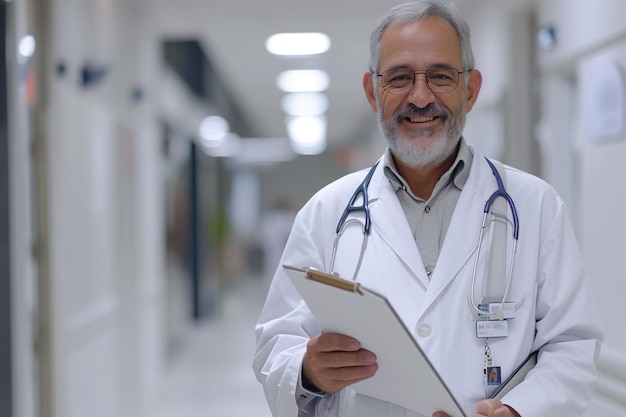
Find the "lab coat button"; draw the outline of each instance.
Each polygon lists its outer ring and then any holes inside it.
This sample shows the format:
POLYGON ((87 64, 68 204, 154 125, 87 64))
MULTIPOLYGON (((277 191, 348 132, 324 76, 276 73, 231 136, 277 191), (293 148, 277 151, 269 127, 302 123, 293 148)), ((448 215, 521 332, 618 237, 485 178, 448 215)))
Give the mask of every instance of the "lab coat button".
POLYGON ((417 331, 418 335, 422 337, 426 337, 430 336, 431 332, 431 327, 425 324, 423 324, 419 326, 417 331))
POLYGON ((430 213, 431 209, 431 208, 430 206, 426 206, 425 208, 425 212, 428 213, 430 213))

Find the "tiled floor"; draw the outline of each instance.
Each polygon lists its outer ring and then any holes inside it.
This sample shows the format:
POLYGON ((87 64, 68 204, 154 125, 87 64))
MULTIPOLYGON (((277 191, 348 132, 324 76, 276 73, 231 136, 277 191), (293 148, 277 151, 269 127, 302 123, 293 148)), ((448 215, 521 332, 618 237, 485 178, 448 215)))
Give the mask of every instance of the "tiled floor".
POLYGON ((242 284, 223 295, 222 313, 194 327, 185 337, 181 348, 181 352, 169 371, 167 386, 162 396, 148 417, 272 417, 266 404, 261 385, 256 381, 251 365, 255 347, 254 325, 263 303, 266 289, 264 283, 258 280, 245 280, 242 284))

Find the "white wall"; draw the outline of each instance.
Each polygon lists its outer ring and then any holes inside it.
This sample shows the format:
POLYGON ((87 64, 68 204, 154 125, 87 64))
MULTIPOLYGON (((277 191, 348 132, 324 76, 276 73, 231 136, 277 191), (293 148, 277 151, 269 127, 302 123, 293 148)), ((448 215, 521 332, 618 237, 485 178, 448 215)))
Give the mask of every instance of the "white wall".
MULTIPOLYGON (((599 364, 601 375, 598 400, 603 407, 619 406, 622 413, 617 416, 626 414, 626 335, 624 324, 626 313, 626 305, 623 300, 623 295, 626 291, 626 274, 623 267, 624 252, 626 248, 623 239, 626 233, 626 222, 623 218, 623 206, 626 202, 626 188, 623 183, 626 176, 626 167, 623 162, 626 155, 626 131, 606 142, 592 140, 585 128, 586 123, 582 123, 580 151, 582 230, 584 254, 597 297, 599 307, 606 329, 606 339, 599 364)), ((623 74, 626 69, 626 35, 623 40, 603 48, 580 59, 577 66, 580 81, 588 71, 596 72, 596 64, 607 56, 619 63, 623 74)), ((580 111, 583 122, 595 123, 585 106, 585 96, 581 96, 580 111)), ((614 86, 621 89, 622 98, 626 93, 626 85, 614 86)), ((622 112, 623 123, 626 123, 626 113, 622 112)))
POLYGON ((468 142, 476 144, 484 154, 526 171, 539 175, 540 169, 538 151, 534 129, 535 120, 533 87, 535 62, 534 57, 533 19, 532 10, 527 1, 516 4, 503 5, 489 0, 483 0, 466 6, 466 15, 472 31, 472 41, 477 69, 483 74, 483 82, 477 103, 468 117, 465 135, 468 142))
POLYGON ((48 382, 54 399, 51 409, 43 410, 44 416, 64 417, 133 416, 157 395, 165 354, 163 309, 164 295, 163 257, 164 231, 159 127, 149 101, 132 100, 133 88, 149 86, 159 62, 157 44, 150 36, 150 28, 142 16, 142 0, 86 2, 82 0, 51 0, 49 18, 50 36, 41 43, 50 52, 46 66, 46 124, 42 126, 48 151, 50 283, 51 313, 47 319, 52 340, 52 378, 48 382), (86 63, 107 69, 101 82, 88 87, 80 85, 81 71, 86 63), (53 71, 63 61, 66 71, 63 75, 53 71))
MULTIPOLYGON (((569 205, 574 205, 580 222, 577 226, 589 275, 596 295, 599 309, 605 326, 606 338, 599 360, 600 377, 596 398, 585 416, 594 417, 599 415, 613 417, 626 415, 626 334, 623 329, 626 315, 622 294, 626 293, 626 276, 622 265, 625 246, 623 240, 626 224, 621 208, 626 202, 626 190, 624 183, 626 167, 622 162, 626 156, 626 130, 614 136, 610 140, 598 142, 591 139, 586 128, 588 123, 598 122, 599 117, 593 115, 587 106, 590 97, 582 94, 586 77, 598 62, 609 57, 620 64, 622 73, 626 72, 626 3, 620 0, 599 0, 592 2, 581 0, 548 0, 537 3, 539 25, 553 24, 557 38, 556 48, 550 51, 541 51, 538 56, 542 76, 549 90, 561 95, 562 99, 573 98, 576 104, 572 106, 566 101, 559 103, 544 96, 542 109, 553 109, 562 114, 556 118, 570 124, 561 126, 562 131, 569 132, 569 137, 557 139, 547 162, 555 162, 555 171, 561 168, 570 169, 576 180, 576 187, 570 194, 577 197, 569 205), (562 157, 572 151, 576 158, 567 166, 562 166, 562 157)), ((558 126, 553 121, 542 126, 545 140, 550 140, 550 134, 556 134, 558 126)), ((622 87, 622 94, 626 94, 626 88, 622 87)))

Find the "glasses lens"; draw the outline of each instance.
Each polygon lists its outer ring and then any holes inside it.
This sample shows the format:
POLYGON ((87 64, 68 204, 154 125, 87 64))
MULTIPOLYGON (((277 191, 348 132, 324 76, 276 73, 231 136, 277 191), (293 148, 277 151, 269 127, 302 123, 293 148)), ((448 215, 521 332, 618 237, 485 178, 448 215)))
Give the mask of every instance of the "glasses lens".
POLYGON ((414 73, 412 70, 402 69, 393 69, 391 70, 385 71, 382 75, 383 88, 387 91, 392 94, 401 94, 409 90, 413 84, 414 80, 414 73))
POLYGON ((424 71, 415 71, 408 69, 394 69, 388 70, 382 73, 382 84, 384 89, 391 94, 403 94, 409 91, 414 83, 416 74, 424 74, 427 83, 431 91, 438 93, 450 92, 458 86, 459 76, 457 69, 447 68, 437 68, 424 71))
POLYGON ((431 69, 426 72, 426 77, 428 84, 432 91, 437 92, 447 92, 453 90, 458 84, 458 72, 453 69, 447 69, 431 69))

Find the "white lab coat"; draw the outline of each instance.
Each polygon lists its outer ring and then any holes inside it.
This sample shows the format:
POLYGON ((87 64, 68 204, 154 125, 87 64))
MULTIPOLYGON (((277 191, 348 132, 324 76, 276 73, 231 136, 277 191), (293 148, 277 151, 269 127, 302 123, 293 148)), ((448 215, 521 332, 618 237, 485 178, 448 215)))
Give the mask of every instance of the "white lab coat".
MULTIPOLYGON (((533 176, 506 166, 506 187, 515 202, 519 216, 520 229, 516 263, 508 300, 521 303, 509 325, 508 338, 489 339, 495 365, 501 367, 503 380, 532 351, 540 350, 538 365, 522 383, 504 397, 503 402, 512 406, 524 417, 579 416, 589 403, 596 377, 594 361, 598 354, 602 334, 590 288, 584 275, 582 260, 564 203, 549 185, 533 176)), ((484 339, 476 338, 476 327, 467 302, 474 260, 485 201, 497 187, 494 175, 478 151, 471 147, 474 158, 469 176, 458 201, 434 273, 429 281, 405 215, 380 163, 368 188, 372 230, 358 279, 362 284, 386 296, 467 413, 473 413, 477 402, 484 398, 484 339)), ((300 415, 294 394, 308 338, 321 332, 309 310, 282 270, 278 268, 256 328, 258 344, 253 366, 258 379, 262 384, 274 417, 292 417, 300 415)), ((368 171, 364 170, 340 179, 320 190, 298 214, 282 258, 282 264, 328 270, 337 223, 348 201, 368 171)), ((358 394, 349 387, 336 394, 318 400, 315 416, 367 417, 402 416, 418 417, 416 413, 388 403, 358 394)), ((350 224, 341 239, 334 270, 344 277, 352 278, 362 241, 362 230, 360 224, 350 224)), ((481 263, 476 284, 476 299, 482 294, 481 263)))

